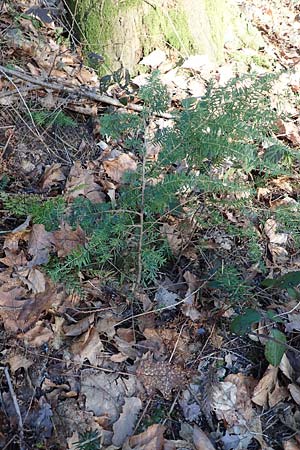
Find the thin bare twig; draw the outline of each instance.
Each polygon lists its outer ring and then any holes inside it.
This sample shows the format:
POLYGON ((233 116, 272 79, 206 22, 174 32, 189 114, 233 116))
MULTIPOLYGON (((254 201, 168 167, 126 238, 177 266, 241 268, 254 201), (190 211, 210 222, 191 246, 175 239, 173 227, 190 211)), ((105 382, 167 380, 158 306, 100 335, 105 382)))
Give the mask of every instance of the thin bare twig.
MULTIPOLYGON (((119 100, 110 97, 106 95, 101 95, 96 92, 91 88, 85 85, 76 88, 63 84, 59 83, 55 81, 45 81, 41 79, 35 78, 28 74, 16 70, 10 69, 0 65, 0 71, 4 74, 13 76, 18 78, 24 81, 49 89, 56 91, 63 92, 67 92, 71 94, 75 97, 83 97, 93 101, 107 104, 113 106, 128 109, 137 112, 143 112, 143 106, 132 104, 123 105, 119 100)), ((170 119, 174 118, 171 114, 165 113, 154 113, 155 116, 170 119)))
POLYGON ((8 368, 9 367, 2 367, 0 368, 4 369, 4 373, 6 378, 9 390, 14 406, 18 419, 18 425, 20 450, 25 450, 24 443, 24 435, 23 422, 20 409, 14 389, 12 383, 8 368))

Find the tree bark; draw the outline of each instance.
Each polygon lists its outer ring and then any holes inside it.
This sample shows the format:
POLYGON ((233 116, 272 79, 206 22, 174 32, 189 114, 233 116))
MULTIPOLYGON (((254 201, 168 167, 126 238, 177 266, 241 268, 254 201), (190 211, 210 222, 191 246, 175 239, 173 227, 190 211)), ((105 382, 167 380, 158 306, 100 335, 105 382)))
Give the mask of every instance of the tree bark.
POLYGON ((87 53, 100 53, 104 58, 104 72, 116 70, 121 67, 128 69, 132 74, 136 73, 136 66, 143 56, 158 48, 165 51, 169 56, 183 59, 192 54, 204 54, 208 56, 211 62, 222 62, 224 57, 223 50, 225 42, 228 38, 241 44, 241 40, 250 38, 255 45, 260 45, 257 36, 252 36, 246 23, 240 16, 240 12, 237 6, 229 0, 68 0, 76 20, 77 28, 81 35, 81 40, 87 53))

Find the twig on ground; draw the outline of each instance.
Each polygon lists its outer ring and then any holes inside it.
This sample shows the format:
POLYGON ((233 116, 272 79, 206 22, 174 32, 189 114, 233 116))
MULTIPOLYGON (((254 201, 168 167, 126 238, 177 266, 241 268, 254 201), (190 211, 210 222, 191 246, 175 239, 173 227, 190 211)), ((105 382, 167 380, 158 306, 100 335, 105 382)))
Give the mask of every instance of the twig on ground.
POLYGON ((9 390, 14 406, 18 419, 18 425, 19 437, 20 443, 19 441, 20 450, 25 450, 24 443, 24 435, 23 422, 20 409, 16 395, 14 390, 9 372, 8 367, 2 367, 0 368, 4 369, 4 373, 6 378, 9 390))
MULTIPOLYGON (((93 101, 107 104, 113 106, 128 109, 137 112, 143 112, 143 106, 132 104, 124 105, 118 100, 110 97, 106 95, 99 95, 89 87, 84 85, 76 88, 59 83, 55 81, 44 81, 44 80, 32 77, 32 76, 17 70, 9 69, 5 67, 0 65, 0 71, 4 74, 16 77, 24 81, 26 81, 32 84, 56 91, 63 92, 67 92, 71 94, 75 97, 83 97, 93 101)), ((171 114, 165 113, 154 113, 155 116, 160 117, 167 119, 175 118, 171 114)))

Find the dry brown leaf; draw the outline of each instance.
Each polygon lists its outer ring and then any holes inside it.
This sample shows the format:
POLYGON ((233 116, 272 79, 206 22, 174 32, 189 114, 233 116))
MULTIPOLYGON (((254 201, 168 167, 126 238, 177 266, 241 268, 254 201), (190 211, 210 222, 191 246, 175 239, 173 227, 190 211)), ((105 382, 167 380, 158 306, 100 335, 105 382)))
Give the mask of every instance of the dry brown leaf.
POLYGON ((33 257, 30 262, 30 266, 45 264, 49 261, 49 254, 50 250, 53 246, 53 237, 52 233, 46 231, 44 224, 34 224, 32 228, 29 236, 28 245, 28 250, 29 254, 33 257))
MULTIPOLYGON (((6 274, 7 283, 3 283, 0 289, 0 313, 4 322, 4 326, 7 331, 17 332, 27 330, 37 321, 42 313, 50 308, 53 304, 57 304, 61 300, 57 294, 53 286, 46 282, 45 292, 36 294, 29 294, 24 287, 20 286, 20 282, 17 278, 11 279, 9 271, 6 274)), ((4 279, 4 273, 2 273, 2 282, 4 279)))
POLYGON ((300 145, 300 136, 298 128, 296 124, 292 122, 288 122, 284 121, 280 118, 277 123, 279 128, 279 132, 286 135, 288 139, 292 142, 293 145, 298 146, 300 145))
POLYGON ((139 380, 143 383, 148 395, 153 395, 157 390, 161 392, 165 399, 172 399, 172 390, 181 390, 186 386, 190 374, 188 369, 185 370, 179 366, 166 362, 157 362, 150 359, 143 359, 139 364, 136 373, 139 380))
POLYGON ((195 292, 198 288, 200 284, 200 283, 197 277, 189 271, 186 271, 183 276, 186 281, 188 285, 188 289, 186 294, 185 295, 185 301, 181 308, 183 312, 186 316, 191 318, 191 320, 196 321, 200 318, 200 314, 198 310, 195 306, 196 301, 197 297, 197 293, 195 292))
POLYGON ((104 349, 102 342, 100 339, 99 334, 96 329, 93 327, 89 330, 71 345, 71 351, 74 356, 74 362, 77 362, 81 364, 87 359, 92 365, 97 365, 97 364, 103 353, 104 349))
POLYGON ((30 330, 25 333, 21 333, 17 335, 18 339, 21 339, 29 345, 34 347, 38 347, 44 344, 49 342, 53 337, 54 336, 53 331, 46 327, 42 321, 38 321, 34 327, 34 328, 30 330))
POLYGON ((22 267, 24 268, 19 268, 16 273, 17 276, 27 287, 30 290, 35 294, 41 293, 45 292, 46 282, 45 276, 42 272, 35 268, 30 268, 22 267))
POLYGON ((63 181, 65 181, 66 177, 63 172, 61 166, 61 164, 57 163, 55 163, 50 166, 47 166, 44 173, 40 183, 42 190, 44 190, 48 189, 57 184, 63 181))
POLYGON ((166 428, 162 425, 158 424, 154 424, 147 428, 147 430, 137 435, 133 436, 129 439, 129 444, 132 449, 137 450, 164 450, 164 440, 163 435, 166 428))
POLYGON ((278 372, 278 368, 273 366, 269 365, 261 380, 259 382, 255 388, 252 398, 252 401, 256 404, 260 406, 267 406, 269 394, 274 390, 277 378, 278 372))
POLYGON ((130 171, 133 172, 137 170, 137 164, 135 160, 129 155, 125 153, 121 153, 120 151, 114 149, 110 153, 107 158, 103 162, 103 166, 106 173, 114 182, 120 183, 124 177, 125 173, 130 171))
POLYGON ((136 397, 132 397, 128 398, 125 398, 125 402, 122 407, 122 411, 119 418, 113 425, 113 433, 112 443, 117 447, 121 447, 124 443, 126 439, 132 435, 136 422, 137 416, 142 406, 142 403, 140 399, 136 397))
POLYGON ((196 425, 194 425, 193 432, 193 443, 194 445, 196 450, 215 450, 215 448, 205 433, 196 425))
POLYGON ((64 327, 64 334, 67 336, 72 336, 72 337, 81 335, 82 333, 86 332, 93 323, 95 318, 95 314, 90 314, 85 317, 77 322, 70 325, 64 327))
POLYGON ((53 232, 52 237, 53 235, 53 242, 55 246, 57 251, 57 255, 60 257, 64 257, 70 254, 74 250, 80 246, 83 246, 85 243, 85 234, 81 227, 78 225, 76 229, 77 230, 73 230, 71 226, 67 223, 62 223, 60 226, 60 230, 53 232))
POLYGON ((81 165, 80 161, 76 161, 71 170, 67 179, 66 186, 65 185, 66 193, 66 199, 71 202, 72 201, 79 196, 82 196, 87 198, 91 201, 95 203, 101 203, 105 201, 105 195, 102 191, 101 187, 94 181, 94 176, 93 171, 88 169, 84 169, 81 165))
POLYGON ((286 441, 283 442, 283 449, 286 450, 300 450, 300 444, 299 444, 293 439, 286 441))

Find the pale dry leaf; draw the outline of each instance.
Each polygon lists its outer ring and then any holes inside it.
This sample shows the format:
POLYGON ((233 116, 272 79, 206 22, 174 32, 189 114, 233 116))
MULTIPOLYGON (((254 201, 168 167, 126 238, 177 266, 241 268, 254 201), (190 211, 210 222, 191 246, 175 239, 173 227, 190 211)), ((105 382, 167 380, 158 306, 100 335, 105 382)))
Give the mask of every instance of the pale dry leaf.
POLYGON ((269 365, 261 380, 259 382, 255 388, 253 393, 252 400, 254 403, 260 406, 267 406, 269 394, 274 390, 278 374, 278 368, 271 365, 269 365))
POLYGON ((146 56, 139 62, 140 65, 144 65, 149 66, 152 68, 156 68, 166 60, 166 56, 165 52, 159 49, 157 49, 153 51, 148 55, 146 56))
POLYGON ((137 450, 164 450, 164 439, 163 435, 165 431, 165 427, 159 424, 155 424, 150 426, 143 432, 137 435, 133 436, 129 439, 129 444, 132 449, 137 450))
POLYGON ((287 244, 288 237, 288 233, 277 233, 276 231, 278 226, 277 222, 273 219, 267 219, 265 223, 264 229, 265 233, 269 239, 270 243, 279 245, 284 246, 287 244))
POLYGON ((205 65, 206 67, 210 65, 210 61, 208 55, 201 55, 197 54, 199 55, 193 55, 188 57, 185 61, 182 66, 182 68, 193 70, 200 72, 203 68, 205 65))
POLYGON ((46 282, 46 280, 44 274, 39 270, 35 268, 30 268, 22 267, 17 270, 16 274, 17 276, 27 287, 30 290, 35 294, 41 293, 45 292, 46 282))
POLYGON ((122 411, 119 418, 113 425, 113 433, 112 443, 117 447, 121 447, 124 443, 126 439, 132 435, 136 422, 138 414, 142 406, 142 403, 140 399, 136 397, 132 397, 128 398, 125 398, 125 402, 122 407, 122 411))
POLYGON ((300 405, 300 387, 297 385, 293 383, 292 383, 288 385, 288 389, 294 401, 299 405, 300 405))
POLYGON ((40 183, 42 190, 45 190, 50 188, 56 185, 61 182, 66 180, 66 177, 62 170, 61 165, 60 163, 54 163, 51 165, 46 167, 45 171, 40 182, 40 183))
POLYGON ((72 167, 67 180, 65 188, 66 192, 65 196, 68 201, 71 202, 76 198, 80 196, 87 198, 91 201, 95 203, 101 203, 105 201, 105 195, 102 190, 100 186, 96 183, 94 179, 94 172, 88 169, 84 169, 81 165, 80 161, 76 161, 72 167))
POLYGON ((130 172, 135 172, 137 168, 137 164, 135 160, 131 156, 127 154, 114 149, 110 153, 107 157, 103 162, 103 167, 107 175, 115 182, 119 183, 123 180, 125 173, 130 172))
POLYGON ((269 397, 268 399, 270 408, 272 408, 279 403, 286 399, 289 395, 288 391, 285 386, 280 386, 278 380, 273 391, 269 393, 269 397))
POLYGON ((13 374, 20 368, 24 368, 26 370, 33 365, 34 361, 30 359, 25 356, 26 355, 20 354, 15 354, 11 356, 10 356, 8 360, 8 363, 13 374))
POLYGON ((131 397, 135 395, 136 391, 136 382, 135 377, 132 376, 127 379, 123 379, 116 373, 112 373, 96 372, 90 369, 81 371, 81 393, 86 397, 86 410, 93 412, 97 417, 106 416, 107 418, 108 424, 113 424, 119 417, 126 397, 131 397))
POLYGON ((172 292, 168 291, 165 287, 161 286, 160 286, 157 291, 155 295, 155 302, 156 300, 158 308, 165 307, 170 307, 170 308, 178 302, 178 295, 172 292))
POLYGON ((85 234, 79 224, 75 230, 71 229, 73 228, 67 223, 62 223, 59 230, 53 232, 53 242, 55 246, 57 251, 57 255, 60 257, 64 257, 70 254, 74 250, 79 247, 85 245, 85 234))
POLYGON ((214 446, 205 433, 196 425, 194 425, 193 432, 193 443, 195 447, 196 450, 215 450, 214 446))
POLYGON ((64 317, 56 316, 55 317, 55 321, 53 325, 52 323, 52 329, 54 333, 54 337, 52 343, 52 348, 56 349, 57 350, 62 347, 64 340, 63 326, 65 321, 64 317))
POLYGON ((280 369, 287 378, 291 381, 293 380, 295 376, 295 372, 286 354, 287 353, 284 353, 279 366, 280 369))

